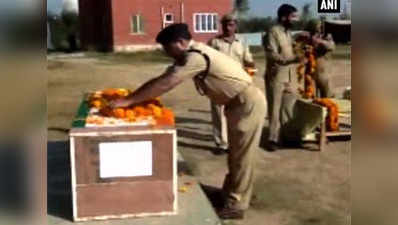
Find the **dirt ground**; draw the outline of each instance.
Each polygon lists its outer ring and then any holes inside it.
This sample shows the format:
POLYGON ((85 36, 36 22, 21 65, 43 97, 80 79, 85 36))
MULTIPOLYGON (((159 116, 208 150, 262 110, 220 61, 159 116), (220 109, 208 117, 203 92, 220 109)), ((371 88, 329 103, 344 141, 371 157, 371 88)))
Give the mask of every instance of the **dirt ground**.
MULTIPOLYGON (((260 225, 302 225, 306 224, 329 225, 343 225, 350 224, 350 163, 351 141, 333 141, 328 144, 326 149, 322 152, 299 149, 284 149, 271 153, 265 152, 263 142, 258 151, 256 166, 256 179, 252 204, 246 215, 245 219, 240 221, 225 221, 225 224, 260 225)), ((149 54, 142 57, 113 55, 92 55, 80 58, 48 59, 48 141, 67 140, 67 132, 84 92, 111 87, 122 87, 134 89, 147 80, 160 74, 170 62, 161 55, 152 61, 149 54)), ((191 171, 198 179, 206 191, 221 187, 226 171, 226 155, 215 155, 213 151, 215 147, 212 137, 212 128, 209 110, 210 106, 207 99, 198 95, 192 82, 188 81, 182 84, 176 89, 163 96, 161 100, 175 111, 178 133, 178 149, 190 167, 191 171)), ((337 90, 340 94, 346 86, 351 86, 351 62, 347 56, 351 51, 347 48, 338 48, 333 64, 332 78, 337 90)), ((260 70, 254 80, 256 85, 264 91, 264 57, 260 51, 256 56, 257 66, 260 70)), ((264 129, 266 134, 268 121, 264 129)))

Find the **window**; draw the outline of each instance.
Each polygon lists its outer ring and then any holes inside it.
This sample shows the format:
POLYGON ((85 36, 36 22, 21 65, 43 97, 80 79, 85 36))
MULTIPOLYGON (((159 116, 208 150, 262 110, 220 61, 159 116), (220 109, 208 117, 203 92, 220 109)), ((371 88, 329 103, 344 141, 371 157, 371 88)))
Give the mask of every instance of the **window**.
POLYGON ((131 33, 136 34, 144 33, 144 21, 141 15, 140 14, 136 14, 131 17, 131 33))
POLYGON ((197 33, 214 33, 218 32, 218 15, 215 13, 195 13, 193 17, 194 19, 194 31, 197 33))
POLYGON ((165 20, 164 18, 165 22, 172 23, 174 22, 173 14, 169 13, 166 13, 165 16, 165 20))
POLYGON ((172 13, 166 13, 164 14, 163 23, 163 27, 165 27, 174 23, 174 17, 172 13))

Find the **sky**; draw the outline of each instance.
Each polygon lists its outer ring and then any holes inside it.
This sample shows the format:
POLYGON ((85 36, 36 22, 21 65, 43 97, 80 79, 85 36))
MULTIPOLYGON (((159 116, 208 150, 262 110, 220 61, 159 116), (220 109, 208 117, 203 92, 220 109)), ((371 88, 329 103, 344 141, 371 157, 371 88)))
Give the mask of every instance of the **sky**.
MULTIPOLYGON (((249 8, 250 6, 249 16, 253 16, 264 17, 270 16, 275 17, 277 10, 280 5, 284 3, 288 3, 293 5, 300 9, 302 8, 304 4, 308 3, 312 3, 312 9, 315 13, 317 5, 317 0, 249 0, 249 8)), ((48 10, 58 13, 61 11, 62 7, 63 0, 47 0, 47 6, 48 10)), ((341 0, 342 8, 347 0, 341 0)), ((77 5, 77 0, 68 0, 77 5)))

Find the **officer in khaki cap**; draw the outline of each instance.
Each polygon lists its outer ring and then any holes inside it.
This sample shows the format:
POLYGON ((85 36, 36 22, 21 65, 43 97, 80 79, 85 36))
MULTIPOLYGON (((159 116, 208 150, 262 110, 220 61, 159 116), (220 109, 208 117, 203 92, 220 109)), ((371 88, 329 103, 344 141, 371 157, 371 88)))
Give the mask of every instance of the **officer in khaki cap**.
POLYGON ((265 50, 267 63, 266 62, 265 83, 268 106, 268 117, 270 120, 269 130, 270 129, 268 141, 269 141, 268 150, 270 151, 274 151, 279 147, 280 139, 280 132, 281 124, 280 117, 282 106, 283 93, 288 92, 295 92, 296 88, 293 87, 298 86, 296 68, 298 63, 303 59, 295 55, 293 48, 293 40, 290 31, 294 21, 298 20, 297 10, 295 7, 288 4, 283 4, 278 10, 278 23, 270 28, 263 40, 263 45, 265 50))
POLYGON ((259 145, 266 109, 265 98, 262 92, 252 84, 252 80, 243 69, 240 63, 218 51, 204 44, 191 40, 191 35, 186 24, 173 24, 162 30, 158 35, 156 41, 161 44, 168 55, 175 59, 175 63, 162 74, 146 83, 124 99, 111 102, 111 107, 124 107, 159 96, 169 91, 185 81, 192 79, 196 85, 199 93, 206 95, 212 102, 225 106, 225 113, 227 120, 230 147, 228 157, 228 173, 224 181, 223 190, 226 197, 223 201, 223 206, 218 209, 218 215, 224 219, 236 219, 243 218, 244 212, 249 206, 254 178, 254 159, 259 145))
POLYGON ((322 21, 315 19, 309 21, 306 27, 306 31, 308 31, 310 35, 310 43, 314 46, 317 63, 315 74, 315 80, 317 85, 320 90, 322 98, 327 98, 334 97, 334 93, 333 93, 328 71, 329 67, 328 61, 330 57, 330 53, 335 50, 335 44, 331 35, 332 34, 323 35, 322 30, 322 21))
MULTIPOLYGON (((208 44, 212 47, 229 56, 239 63, 244 67, 249 67, 254 68, 255 64, 254 64, 252 55, 248 47, 243 44, 242 40, 238 39, 235 34, 237 29, 237 17, 232 13, 223 16, 221 20, 222 29, 223 33, 221 35, 217 36, 210 40, 208 44)), ((219 153, 225 153, 228 148, 227 129, 226 119, 224 113, 224 106, 211 103, 211 111, 213 126, 213 132, 214 140, 216 144, 219 149, 219 153)))

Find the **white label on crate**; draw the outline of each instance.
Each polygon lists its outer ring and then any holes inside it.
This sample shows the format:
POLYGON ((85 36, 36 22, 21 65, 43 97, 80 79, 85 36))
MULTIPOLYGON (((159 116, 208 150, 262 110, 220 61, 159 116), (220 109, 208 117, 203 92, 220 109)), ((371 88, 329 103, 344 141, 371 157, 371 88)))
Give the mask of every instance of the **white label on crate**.
POLYGON ((147 176, 152 176, 152 141, 137 141, 135 142, 116 142, 100 143, 99 146, 100 170, 100 178, 126 177, 147 176))

